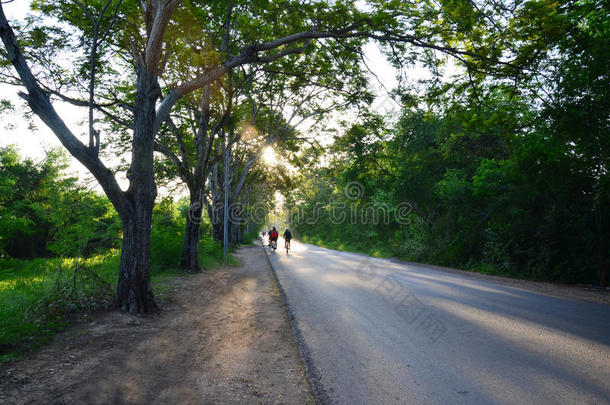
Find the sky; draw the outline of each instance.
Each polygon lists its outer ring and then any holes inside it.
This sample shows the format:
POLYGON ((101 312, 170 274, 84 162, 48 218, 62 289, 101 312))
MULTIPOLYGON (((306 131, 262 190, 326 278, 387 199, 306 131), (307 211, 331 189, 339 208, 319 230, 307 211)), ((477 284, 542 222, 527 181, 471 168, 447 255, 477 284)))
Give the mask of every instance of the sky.
MULTIPOLYGON (((6 146, 12 144, 17 146, 21 155, 39 160, 45 156, 45 151, 49 149, 63 146, 52 132, 41 120, 34 116, 32 120, 36 128, 33 130, 29 128, 29 124, 21 112, 16 111, 12 113, 6 112, 0 115, 0 146, 6 146)), ((76 133, 85 132, 78 129, 80 123, 86 116, 86 111, 78 109, 64 103, 54 103, 55 107, 68 126, 76 133)), ((23 19, 29 9, 29 0, 15 0, 2 5, 5 13, 9 21, 23 19)), ((24 88, 0 84, 0 99, 9 99, 16 107, 25 106, 24 101, 16 94, 24 88)), ((88 172, 78 161, 72 159, 71 171, 80 177, 86 176, 88 172)))
MULTIPOLYGON (((45 150, 55 147, 62 147, 55 135, 36 117, 32 117, 36 129, 31 129, 20 111, 0 113, 0 147, 12 144, 17 146, 21 155, 40 160, 45 154, 45 150)), ((388 96, 387 91, 393 89, 397 85, 396 71, 386 60, 377 46, 372 43, 365 47, 365 58, 368 66, 372 71, 370 84, 373 90, 378 96, 372 105, 373 109, 381 113, 387 113, 398 110, 399 106, 388 96)), ((55 108, 71 130, 77 135, 86 134, 86 127, 80 124, 85 121, 87 110, 59 102, 54 102, 55 108)), ((29 10, 29 0, 15 0, 8 3, 3 4, 4 11, 9 20, 22 20, 29 10)), ((0 84, 0 99, 7 99, 17 106, 24 106, 24 102, 16 95, 21 88, 0 84)), ((76 160, 72 158, 71 173, 82 178, 90 177, 86 169, 76 160)), ((123 187, 127 181, 119 179, 123 187)))

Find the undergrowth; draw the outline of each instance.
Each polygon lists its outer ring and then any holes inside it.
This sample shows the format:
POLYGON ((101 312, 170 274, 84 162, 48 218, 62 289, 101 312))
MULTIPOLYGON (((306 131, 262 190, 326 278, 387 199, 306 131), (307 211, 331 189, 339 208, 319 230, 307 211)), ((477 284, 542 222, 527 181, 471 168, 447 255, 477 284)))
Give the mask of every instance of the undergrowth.
MULTIPOLYGON (((88 258, 41 258, 30 260, 0 259, 0 363, 19 356, 25 352, 50 342, 55 334, 66 327, 74 315, 111 309, 116 288, 120 258, 120 250, 111 250, 88 258)), ((171 288, 165 281, 174 277, 186 275, 179 268, 181 237, 165 238, 157 238, 153 235, 151 247, 151 276, 155 293, 158 298, 170 292, 171 288)), ((201 239, 200 250, 200 264, 205 270, 223 264, 223 255, 222 246, 210 238, 201 239)), ((237 261, 233 256, 229 256, 228 265, 236 265, 237 261)))

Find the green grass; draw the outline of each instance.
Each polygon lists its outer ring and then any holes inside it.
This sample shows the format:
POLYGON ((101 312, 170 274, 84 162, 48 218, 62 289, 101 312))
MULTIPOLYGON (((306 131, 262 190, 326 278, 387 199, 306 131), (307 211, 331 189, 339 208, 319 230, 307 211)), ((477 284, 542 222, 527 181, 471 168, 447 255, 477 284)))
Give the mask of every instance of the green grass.
POLYGON ((253 244, 256 239, 258 239, 260 232, 259 230, 255 230, 257 231, 245 232, 243 236, 244 242, 243 240, 243 245, 249 245, 253 244))
POLYGON ((40 259, 28 260, 4 259, 0 260, 0 361, 13 357, 24 351, 44 344, 50 340, 55 333, 66 326, 66 319, 69 314, 80 312, 88 312, 107 307, 111 304, 112 294, 118 276, 119 251, 113 250, 105 254, 94 256, 90 258, 77 260, 69 258, 40 259))
MULTIPOLYGON (((0 363, 19 356, 25 352, 50 342, 54 335, 69 325, 70 316, 79 313, 87 313, 110 308, 116 288, 120 258, 120 253, 117 249, 85 259, 76 260, 72 258, 44 258, 30 260, 0 259, 0 363)), ((151 277, 156 296, 161 298, 171 292, 173 288, 167 281, 172 278, 188 276, 178 268, 178 263, 180 256, 181 238, 163 239, 166 244, 163 249, 154 250, 154 245, 160 242, 153 240, 153 253, 151 259, 151 277), (163 253, 170 253, 170 260, 166 257, 160 258, 163 253)), ((224 264, 222 246, 208 238, 202 238, 200 246, 200 263, 203 268, 210 269, 224 264)), ((227 264, 232 265, 239 264, 231 254, 227 264)))
MULTIPOLYGON (((199 249, 199 258, 200 266, 205 269, 210 269, 224 264, 223 249, 221 242, 215 242, 211 237, 200 240, 199 249)), ((226 264, 232 266, 240 265, 239 263, 231 254, 233 249, 229 249, 229 255, 226 264)))

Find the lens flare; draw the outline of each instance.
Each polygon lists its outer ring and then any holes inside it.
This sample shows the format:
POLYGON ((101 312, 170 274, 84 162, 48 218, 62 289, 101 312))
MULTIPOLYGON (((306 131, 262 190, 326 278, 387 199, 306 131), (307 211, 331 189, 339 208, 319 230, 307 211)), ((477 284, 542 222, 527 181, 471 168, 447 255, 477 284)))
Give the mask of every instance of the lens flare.
POLYGON ((269 147, 264 148, 262 155, 263 160, 266 164, 270 166, 276 163, 277 161, 277 157, 275 152, 273 148, 269 146, 269 147))

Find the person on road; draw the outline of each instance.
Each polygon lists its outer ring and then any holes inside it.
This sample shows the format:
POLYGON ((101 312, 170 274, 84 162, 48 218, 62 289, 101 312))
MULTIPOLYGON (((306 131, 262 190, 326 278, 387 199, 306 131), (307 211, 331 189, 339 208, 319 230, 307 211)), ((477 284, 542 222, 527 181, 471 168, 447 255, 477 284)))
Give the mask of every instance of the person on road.
POLYGON ((273 227, 271 231, 269 233, 269 246, 271 246, 272 242, 277 242, 279 235, 275 227, 273 227))
POLYGON ((290 232, 289 228, 286 228, 285 233, 284 231, 283 237, 285 241, 285 248, 288 249, 290 248, 290 244, 292 236, 291 232, 290 232))

